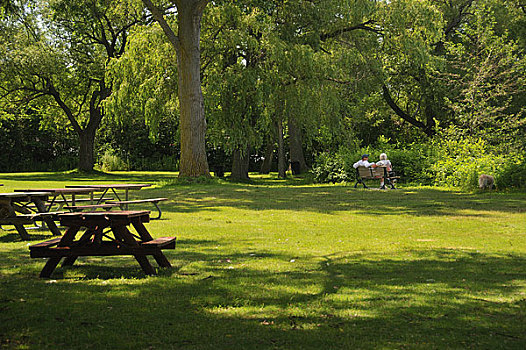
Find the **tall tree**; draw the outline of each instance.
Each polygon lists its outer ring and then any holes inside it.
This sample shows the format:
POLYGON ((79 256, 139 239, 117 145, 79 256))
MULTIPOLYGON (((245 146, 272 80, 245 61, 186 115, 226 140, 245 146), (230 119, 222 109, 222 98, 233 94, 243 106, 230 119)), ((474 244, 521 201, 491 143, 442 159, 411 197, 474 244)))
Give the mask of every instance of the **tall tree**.
POLYGON ((104 115, 103 102, 111 93, 111 87, 107 82, 105 76, 105 68, 110 59, 118 57, 125 51, 128 29, 141 21, 143 17, 141 10, 133 6, 133 3, 125 0, 79 1, 52 0, 35 2, 35 6, 21 6, 25 13, 9 18, 6 25, 10 28, 8 35, 3 36, 5 42, 1 73, 3 79, 10 82, 2 90, 3 103, 13 104, 34 103, 38 99, 47 108, 53 106, 62 112, 79 138, 79 157, 78 168, 87 171, 93 170, 94 161, 94 143, 96 132, 104 115))
POLYGON ((142 1, 150 11, 163 30, 176 52, 178 72, 178 94, 180 109, 180 132, 181 144, 180 177, 210 176, 205 145, 206 145, 206 125, 204 103, 201 85, 200 46, 201 24, 203 13, 209 1, 205 0, 174 0, 177 15, 177 35, 169 24, 162 9, 155 5, 149 0, 142 1))

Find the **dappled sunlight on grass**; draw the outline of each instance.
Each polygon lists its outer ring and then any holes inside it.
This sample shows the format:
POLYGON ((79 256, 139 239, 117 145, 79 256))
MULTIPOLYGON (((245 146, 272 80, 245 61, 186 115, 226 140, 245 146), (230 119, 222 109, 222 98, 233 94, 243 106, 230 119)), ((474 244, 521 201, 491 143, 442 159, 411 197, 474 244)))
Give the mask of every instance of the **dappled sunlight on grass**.
MULTIPOLYGON (((60 187, 77 181, 154 183, 155 187, 132 192, 134 198, 169 197, 161 204, 164 219, 151 221, 147 227, 154 237, 173 235, 178 237, 176 249, 165 252, 174 268, 158 270, 158 276, 146 277, 133 257, 84 257, 71 267, 58 267, 50 280, 37 278, 45 259, 30 259, 27 245, 12 231, 0 231, 0 345, 6 348, 54 349, 59 348, 113 348, 258 349, 447 348, 522 349, 526 343, 526 210, 526 193, 465 193, 449 189, 409 187, 391 191, 369 191, 342 185, 313 185, 297 179, 279 180, 257 175, 250 183, 236 183, 221 179, 199 184, 178 183, 174 173, 138 173, 96 174, 92 180, 75 174, 10 174, 2 178, 6 191, 21 187, 60 187)), ((51 237, 46 231, 29 230, 36 241, 51 237)))

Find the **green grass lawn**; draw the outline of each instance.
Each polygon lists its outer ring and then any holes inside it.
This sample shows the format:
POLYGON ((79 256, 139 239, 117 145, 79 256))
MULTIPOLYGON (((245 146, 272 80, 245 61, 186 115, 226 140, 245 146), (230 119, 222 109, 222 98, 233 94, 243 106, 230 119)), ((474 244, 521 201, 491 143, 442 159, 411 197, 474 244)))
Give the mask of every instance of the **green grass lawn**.
POLYGON ((386 191, 355 189, 349 185, 311 185, 299 179, 282 180, 254 176, 251 183, 234 183, 218 180, 192 185, 177 183, 175 173, 134 173, 91 176, 43 173, 0 175, 1 191, 30 187, 62 187, 67 184, 84 183, 148 182, 155 186, 131 193, 135 197, 168 197, 169 201, 162 203, 163 218, 147 225, 153 236, 177 235, 177 249, 165 251, 174 268, 160 271, 158 276, 146 277, 133 257, 104 257, 82 258, 72 267, 57 269, 51 279, 39 279, 45 259, 29 259, 28 245, 52 237, 45 231, 29 231, 35 242, 21 241, 15 231, 0 231, 0 343, 3 348, 54 349, 430 349, 438 348, 526 349, 526 193, 469 193, 439 188, 409 187, 386 191))

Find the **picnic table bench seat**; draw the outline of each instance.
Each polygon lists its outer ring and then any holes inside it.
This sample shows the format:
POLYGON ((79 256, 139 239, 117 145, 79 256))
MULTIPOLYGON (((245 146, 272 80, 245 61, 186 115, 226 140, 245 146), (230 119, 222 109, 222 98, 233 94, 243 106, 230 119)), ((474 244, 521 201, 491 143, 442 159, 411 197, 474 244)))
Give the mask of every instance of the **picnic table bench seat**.
POLYGON ((107 201, 104 203, 111 204, 116 204, 120 206, 122 210, 128 209, 127 208, 128 204, 150 203, 152 203, 156 208, 158 212, 158 216, 151 219, 160 219, 162 214, 162 212, 159 206, 158 205, 159 202, 168 200, 168 198, 160 197, 162 198, 152 198, 146 199, 128 200, 121 201, 111 200, 107 201))
POLYGON ((91 242, 87 244, 73 242, 70 246, 57 246, 63 237, 53 239, 30 246, 30 258, 37 258, 66 257, 89 256, 102 256, 125 255, 152 255, 156 253, 161 249, 175 249, 176 237, 161 237, 151 241, 141 242, 140 240, 138 246, 125 245, 120 242, 105 241, 99 242, 91 242))
POLYGON ((108 203, 104 204, 84 205, 74 205, 64 206, 64 209, 66 209, 74 211, 91 210, 102 209, 106 210, 110 210, 115 207, 116 207, 120 206, 117 204, 113 204, 108 203))

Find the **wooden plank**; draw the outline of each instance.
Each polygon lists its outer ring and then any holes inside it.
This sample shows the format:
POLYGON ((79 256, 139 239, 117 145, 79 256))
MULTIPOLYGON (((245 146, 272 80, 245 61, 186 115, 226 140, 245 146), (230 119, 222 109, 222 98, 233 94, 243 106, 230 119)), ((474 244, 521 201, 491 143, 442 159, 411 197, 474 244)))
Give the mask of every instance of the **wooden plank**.
POLYGON ((150 241, 144 242, 141 243, 142 246, 154 246, 165 249, 175 249, 176 237, 161 237, 150 241))
POLYGON ((168 200, 168 198, 152 198, 150 199, 141 199, 137 200, 119 201, 106 201, 106 203, 125 204, 144 203, 149 203, 147 202, 155 203, 159 203, 157 202, 168 200))
POLYGON ((92 209, 109 209, 120 206, 117 204, 96 204, 94 205, 72 205, 64 206, 65 209, 77 210, 92 209))
POLYGON ((31 250, 34 249, 38 249, 47 248, 54 245, 58 244, 62 238, 63 237, 58 237, 53 239, 36 244, 29 246, 30 251, 31 250))
POLYGON ((149 246, 142 246, 133 247, 121 245, 115 242, 103 241, 100 245, 96 246, 92 245, 57 247, 52 247, 30 250, 30 254, 31 258, 69 257, 76 256, 100 256, 127 255, 131 256, 140 255, 153 255, 161 252, 161 248, 149 246))
POLYGON ((4 218, 0 219, 0 225, 15 225, 33 224, 33 220, 31 218, 20 216, 16 216, 14 217, 4 218))

